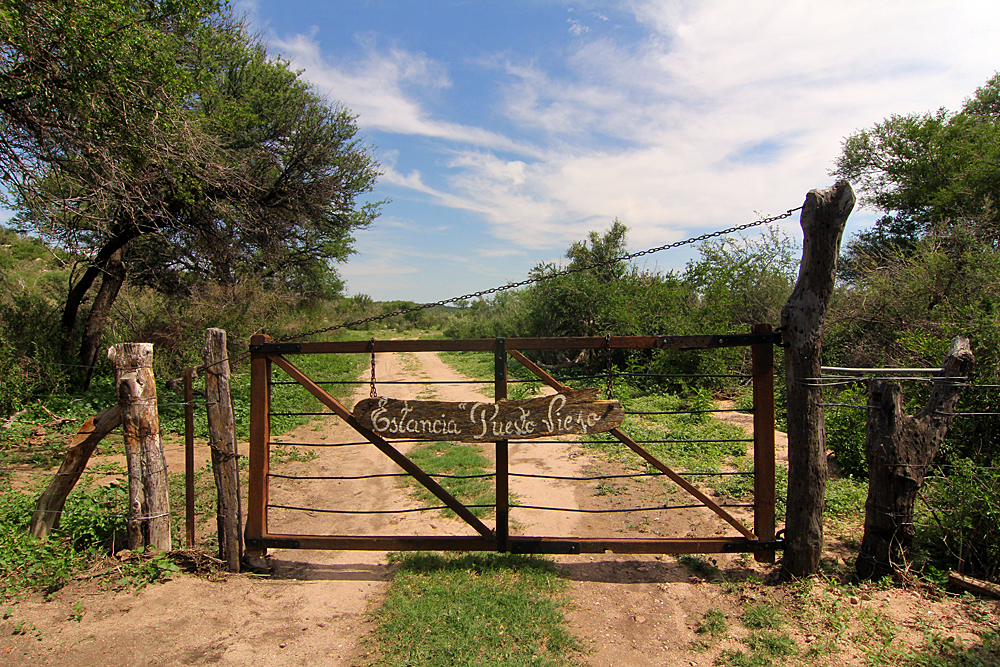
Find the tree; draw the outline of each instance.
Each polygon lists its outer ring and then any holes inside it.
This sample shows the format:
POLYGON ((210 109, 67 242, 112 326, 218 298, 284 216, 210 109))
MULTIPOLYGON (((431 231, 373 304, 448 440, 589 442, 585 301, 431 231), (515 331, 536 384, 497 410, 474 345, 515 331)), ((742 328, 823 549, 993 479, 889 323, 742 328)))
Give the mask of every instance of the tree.
MULTIPOLYGON (((59 74, 23 88, 25 114, 18 115, 0 105, 0 113, 18 141, 5 146, 4 164, 22 167, 15 189, 16 204, 26 220, 64 247, 75 248, 87 258, 68 292, 62 322, 68 337, 73 333, 85 297, 100 277, 102 286, 88 316, 80 359, 92 368, 102 329, 118 291, 130 271, 140 283, 184 292, 192 283, 208 280, 231 285, 250 277, 318 292, 338 285, 332 264, 351 253, 351 230, 369 223, 377 215, 379 204, 358 202, 371 189, 378 174, 374 159, 357 137, 355 118, 340 106, 327 103, 281 61, 268 58, 262 45, 250 38, 240 24, 224 13, 208 14, 218 4, 190 2, 129 2, 79 6, 66 2, 71 22, 97 32, 99 25, 120 25, 131 41, 107 37, 109 59, 124 58, 145 39, 157 47, 146 67, 128 68, 102 61, 100 50, 78 52, 73 41, 82 31, 54 30, 47 43, 48 67, 59 74), (90 68, 103 75, 104 87, 32 98, 33 90, 59 89, 59 81, 79 76, 90 68), (79 97, 105 92, 126 110, 121 119, 99 103, 92 111, 79 97), (57 132, 45 130, 47 104, 58 118, 57 132)), ((8 7, 3 19, 14 36, 8 40, 8 81, 41 49, 31 31, 42 25, 63 26, 42 3, 8 7)))
POLYGON ((929 232, 963 221, 975 228, 981 241, 995 245, 1000 241, 1000 213, 997 209, 996 194, 1000 188, 1000 75, 998 73, 966 100, 959 112, 951 112, 944 108, 932 113, 893 115, 869 129, 859 130, 845 139, 833 174, 859 185, 861 202, 886 213, 871 230, 861 233, 848 244, 845 277, 856 276, 859 261, 873 260, 878 262, 891 255, 912 253, 917 241, 929 232))
POLYGON ((190 93, 195 84, 192 70, 181 67, 182 47, 200 38, 211 27, 210 16, 219 8, 220 0, 126 0, 82 3, 71 0, 0 0, 0 164, 8 194, 23 201, 36 201, 40 196, 55 208, 74 212, 84 218, 92 210, 102 215, 108 198, 121 205, 128 193, 136 194, 126 156, 154 149, 164 136, 176 131, 175 101, 190 93), (72 176, 68 182, 62 182, 62 175, 72 176))

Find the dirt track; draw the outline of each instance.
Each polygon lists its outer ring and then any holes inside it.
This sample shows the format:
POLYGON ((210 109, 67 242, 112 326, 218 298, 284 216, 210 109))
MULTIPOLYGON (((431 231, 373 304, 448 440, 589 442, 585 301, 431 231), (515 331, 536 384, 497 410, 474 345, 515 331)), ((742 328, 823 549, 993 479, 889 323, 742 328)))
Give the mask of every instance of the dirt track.
MULTIPOLYGON (((354 665, 366 655, 367 611, 378 602, 390 575, 384 553, 271 550, 273 575, 265 578, 247 575, 221 577, 214 581, 189 575, 133 593, 109 593, 86 581, 70 584, 46 602, 39 597, 15 604, 0 625, 0 663, 7 665, 99 664, 105 667, 140 665, 354 665), (83 603, 81 621, 70 620, 75 602, 83 603), (31 625, 24 634, 12 634, 18 622, 31 625)), ((556 556, 570 581, 574 605, 568 616, 570 628, 590 650, 583 660, 593 666, 712 665, 718 651, 692 651, 696 626, 709 607, 732 609, 735 601, 721 587, 704 584, 673 557, 604 555, 556 556)), ((514 509, 512 515, 521 534, 578 536, 709 535, 733 532, 707 509, 678 512, 657 521, 619 515, 571 514, 514 509)), ((465 523, 433 513, 393 515, 336 515, 313 512, 271 510, 272 531, 323 534, 475 534, 465 523)), ((364 482, 275 480, 271 503, 316 508, 335 506, 374 510, 416 506, 416 501, 392 478, 378 478, 364 482)), ((596 495, 596 484, 512 478, 512 490, 522 504, 596 508, 640 500, 649 490, 635 484, 619 495, 596 495)), ((316 460, 283 464, 273 470, 284 474, 351 475, 396 472, 396 466, 372 447, 322 447, 316 460)), ((510 456, 511 471, 573 476, 595 469, 599 463, 570 444, 513 444, 510 456)), ((461 378, 432 353, 380 356, 377 376, 382 380, 423 378, 441 381, 461 378)), ((332 419, 301 428, 281 439, 293 443, 357 441, 346 426, 332 419)), ((737 555, 717 557, 718 566, 732 579, 767 573, 756 564, 737 555)), ((434 397, 449 401, 473 398, 469 385, 433 385, 434 397)), ((420 385, 395 385, 391 391, 394 398, 431 398, 429 389, 420 385)))

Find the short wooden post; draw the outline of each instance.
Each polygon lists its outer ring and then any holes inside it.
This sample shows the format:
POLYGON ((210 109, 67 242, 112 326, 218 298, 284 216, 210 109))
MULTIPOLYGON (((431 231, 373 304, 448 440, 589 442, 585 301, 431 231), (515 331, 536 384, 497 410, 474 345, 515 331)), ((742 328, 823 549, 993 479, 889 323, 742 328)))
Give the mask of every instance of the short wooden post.
POLYGON ((88 419, 73 438, 62 462, 54 478, 37 502, 29 528, 29 533, 35 537, 44 538, 59 524, 65 501, 79 479, 98 443, 109 433, 121 424, 121 408, 115 405, 88 419))
POLYGON ((926 405, 916 416, 905 416, 900 384, 879 380, 873 381, 869 389, 866 443, 869 472, 869 483, 863 539, 856 565, 857 574, 862 578, 878 578, 893 573, 912 543, 915 533, 913 521, 915 501, 926 474, 947 432, 966 378, 973 366, 974 358, 968 338, 958 337, 953 340, 948 354, 926 405))
POLYGON ((206 331, 205 348, 205 379, 207 412, 212 463, 217 489, 217 520, 220 558, 227 563, 227 570, 238 573, 242 557, 242 545, 240 530, 242 516, 239 489, 239 480, 234 415, 231 394, 230 370, 226 349, 226 333, 223 329, 211 328, 206 331))
POLYGON ((153 345, 149 343, 124 343, 109 348, 108 357, 114 369, 116 386, 120 404, 129 477, 129 502, 128 529, 130 549, 137 550, 149 545, 164 551, 171 551, 170 518, 167 472, 160 437, 155 380, 152 368, 153 345))
POLYGON ((844 227, 857 199, 848 181, 841 181, 826 190, 812 190, 807 194, 800 221, 804 233, 803 254, 797 283, 782 312, 781 323, 785 354, 788 437, 788 480, 785 542, 782 562, 784 573, 798 578, 818 572, 823 545, 823 518, 826 484, 828 475, 822 390, 820 385, 823 324, 827 308, 834 286, 837 260, 844 227))

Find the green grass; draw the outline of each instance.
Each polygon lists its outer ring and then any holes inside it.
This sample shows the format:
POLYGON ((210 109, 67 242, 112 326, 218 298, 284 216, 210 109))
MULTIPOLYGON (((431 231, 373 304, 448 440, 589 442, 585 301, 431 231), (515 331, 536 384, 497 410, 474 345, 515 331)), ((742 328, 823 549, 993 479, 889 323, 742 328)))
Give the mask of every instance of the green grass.
POLYGON ((857 519, 864 516, 868 490, 868 481, 851 477, 831 478, 827 481, 825 515, 835 517, 839 519, 857 519))
MULTIPOLYGON (((738 426, 713 419, 709 413, 628 415, 620 428, 625 433, 666 464, 679 471, 720 472, 724 466, 738 466, 744 461, 749 443, 739 441, 747 439, 746 433, 738 426), (670 440, 679 442, 641 443, 651 440, 670 440), (697 442, 705 440, 735 440, 738 442, 697 442)), ((687 410, 709 410, 713 408, 712 399, 706 394, 685 397, 655 393, 647 394, 619 386, 620 400, 626 412, 675 412, 687 410)), ((605 434, 593 434, 584 437, 587 446, 630 469, 656 472, 626 446, 617 442, 601 442, 614 439, 605 434)), ((736 483, 752 489, 752 477, 727 477, 704 478, 704 484, 720 490, 727 490, 738 498, 745 494, 742 486, 732 487, 736 483)))
POLYGON ((716 635, 725 634, 729 628, 729 624, 723 611, 717 608, 710 608, 704 615, 696 630, 700 634, 707 634, 716 635))
POLYGON ((31 590, 54 591, 61 587, 79 570, 91 564, 109 548, 113 537, 124 531, 127 506, 127 490, 116 484, 105 487, 94 485, 92 479, 84 477, 67 499, 59 525, 46 540, 35 539, 26 533, 37 498, 38 489, 27 492, 8 489, 0 494, 0 598, 9 598, 31 590))
POLYGON ((545 560, 515 555, 477 554, 442 556, 417 553, 396 558, 400 564, 383 604, 375 613, 376 628, 370 640, 375 653, 370 664, 374 666, 419 665, 423 667, 513 667, 532 665, 558 666, 575 664, 582 645, 564 628, 564 611, 567 606, 566 581, 560 578, 554 565, 545 560))
POLYGON ((744 611, 742 618, 743 624, 748 628, 757 630, 770 629, 777 629, 783 625, 783 620, 780 615, 778 608, 774 605, 765 601, 753 604, 747 607, 744 611))
MULTIPOLYGON (((471 378, 483 380, 484 385, 478 389, 485 395, 493 397, 494 393, 495 362, 493 353, 465 351, 445 351, 438 353, 441 359, 454 370, 471 378)), ((530 398, 539 394, 541 384, 532 373, 514 359, 508 358, 508 398, 512 400, 530 398), (519 382, 523 380, 529 380, 529 382, 519 382)))
MULTIPOLYGON (((444 475, 469 476, 486 474, 490 463, 478 445, 440 441, 423 444, 409 451, 410 459, 429 475, 444 475)), ((496 501, 494 478, 492 476, 467 479, 455 479, 450 477, 436 478, 437 482, 447 491, 465 505, 484 505, 488 507, 470 507, 470 511, 476 516, 481 518, 491 514, 496 501)), ((414 493, 424 502, 440 503, 433 494, 411 477, 406 477, 404 482, 414 489, 414 493)), ((444 515, 453 515, 452 510, 443 510, 444 515)))
POLYGON ((883 664, 905 665, 916 667, 994 667, 1000 663, 1000 630, 983 631, 979 636, 979 641, 966 641, 929 632, 925 639, 925 644, 919 648, 904 650, 894 657, 895 661, 883 664))

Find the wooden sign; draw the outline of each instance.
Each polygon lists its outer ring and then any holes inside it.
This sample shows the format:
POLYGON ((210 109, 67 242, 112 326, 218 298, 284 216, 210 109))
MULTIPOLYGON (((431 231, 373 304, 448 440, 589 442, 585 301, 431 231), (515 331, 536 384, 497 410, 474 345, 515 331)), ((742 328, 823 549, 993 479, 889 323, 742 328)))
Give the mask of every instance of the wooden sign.
POLYGON ((401 400, 386 398, 363 399, 354 407, 353 414, 362 426, 385 438, 405 438, 475 442, 523 439, 557 435, 606 432, 620 425, 625 415, 618 400, 596 400, 598 389, 585 389, 526 400, 506 400, 496 403, 401 400))

